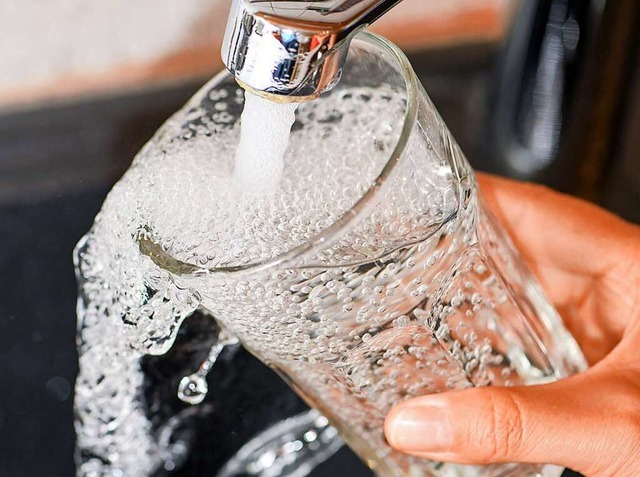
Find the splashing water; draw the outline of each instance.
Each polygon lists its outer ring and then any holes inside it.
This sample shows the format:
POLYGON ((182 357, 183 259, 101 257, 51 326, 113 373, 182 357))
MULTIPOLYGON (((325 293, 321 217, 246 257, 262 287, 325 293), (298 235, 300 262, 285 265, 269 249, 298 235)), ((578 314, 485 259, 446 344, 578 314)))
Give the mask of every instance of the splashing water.
MULTIPOLYGON (((242 132, 232 118, 244 107, 244 93, 232 82, 209 92, 206 88, 164 126, 134 160, 133 165, 109 195, 89 234, 76 247, 75 261, 80 290, 78 308, 80 371, 76 386, 78 476, 147 476, 168 463, 180 461, 173 448, 167 450, 165 434, 153 424, 144 400, 144 376, 140 364, 145 355, 162 355, 169 350, 183 321, 204 304, 202 292, 185 283, 149 258, 159 251, 193 266, 219 267, 244 265, 272 258, 308 240, 339 218, 356 202, 377 176, 398 136, 398 125, 380 120, 387 108, 403 111, 403 97, 369 88, 346 91, 330 103, 316 102, 301 105, 296 114, 294 105, 269 105, 259 98, 247 97, 248 104, 256 105, 255 110, 245 109, 242 132), (357 114, 362 128, 372 132, 369 136, 339 124, 342 115, 357 114), (298 122, 287 149, 287 140, 293 118, 298 122), (251 156, 250 145, 255 145, 260 154, 251 156), (323 127, 320 132, 314 126, 319 119, 323 127), (269 194, 246 193, 269 189, 269 194), (259 132, 254 136, 248 135, 249 128, 259 132)), ((206 375, 223 347, 216 343, 198 370, 175 385, 181 399, 189 403, 200 403, 207 391, 206 375)))
POLYGON ((196 372, 188 376, 183 377, 179 384, 177 394, 180 400, 186 403, 193 405, 199 404, 203 402, 208 392, 207 376, 216 362, 218 358, 224 349, 229 346, 234 346, 238 344, 238 340, 233 336, 228 335, 224 329, 222 329, 215 344, 211 348, 206 358, 200 365, 196 372))

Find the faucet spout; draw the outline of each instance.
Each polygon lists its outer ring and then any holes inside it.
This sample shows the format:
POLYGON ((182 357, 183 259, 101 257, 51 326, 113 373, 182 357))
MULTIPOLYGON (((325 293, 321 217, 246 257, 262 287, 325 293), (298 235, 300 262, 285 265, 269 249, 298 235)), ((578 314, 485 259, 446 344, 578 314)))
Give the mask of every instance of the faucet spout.
POLYGON ((306 101, 332 88, 340 79, 350 40, 354 33, 372 23, 402 0, 283 0, 277 1, 255 0, 233 0, 222 49, 222 57, 226 66, 234 75, 241 86, 256 93, 277 101, 306 101))

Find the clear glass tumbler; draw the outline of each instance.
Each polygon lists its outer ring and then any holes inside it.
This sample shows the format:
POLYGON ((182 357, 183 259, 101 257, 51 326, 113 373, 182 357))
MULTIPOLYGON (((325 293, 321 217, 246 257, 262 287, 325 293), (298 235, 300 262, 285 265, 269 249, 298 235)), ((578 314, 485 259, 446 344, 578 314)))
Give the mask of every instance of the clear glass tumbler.
MULTIPOLYGON (((469 387, 529 385, 561 379, 585 368, 585 362, 579 348, 529 272, 502 228, 484 207, 472 169, 427 96, 402 51, 382 38, 363 32, 352 42, 343 78, 336 88, 316 100, 333 106, 334 115, 313 119, 302 104, 297 114, 307 118, 295 125, 291 140, 295 143, 297 131, 308 127, 322 135, 330 123, 332 144, 350 144, 354 139, 347 134, 359 120, 341 106, 351 95, 369 91, 374 98, 362 94, 362 102, 393 100, 378 122, 359 126, 363 136, 356 139, 387 155, 386 163, 370 187, 342 217, 322 229, 314 238, 263 262, 223 268, 208 268, 205 260, 186 260, 175 255, 155 223, 138 224, 146 232, 137 235, 139 249, 153 264, 148 274, 168 273, 177 290, 186 291, 251 353, 278 372, 308 403, 326 415, 347 443, 380 477, 550 475, 541 467, 517 464, 480 468, 430 462, 397 453, 388 446, 383 435, 383 419, 394 404, 411 397, 469 387)), ((134 180, 149 149, 184 143, 197 136, 238 135, 237 127, 242 109, 242 92, 227 72, 215 78, 163 127, 137 160, 140 166, 124 180, 134 180)), ((154 330, 155 337, 168 336, 188 313, 176 312, 171 328, 154 330)), ((126 320, 126 326, 136 328, 157 326, 138 314, 136 320, 126 320)), ((330 149, 308 152, 328 161, 334 152, 330 149)))

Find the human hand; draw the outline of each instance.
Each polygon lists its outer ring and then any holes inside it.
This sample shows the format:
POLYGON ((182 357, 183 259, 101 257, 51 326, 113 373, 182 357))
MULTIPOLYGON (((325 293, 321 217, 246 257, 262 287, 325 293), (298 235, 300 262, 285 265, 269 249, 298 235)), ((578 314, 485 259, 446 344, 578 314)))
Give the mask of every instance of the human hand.
POLYGON ((537 386, 505 388, 477 388, 415 398, 397 405, 386 418, 385 431, 388 441, 398 450, 432 460, 473 464, 516 462, 556 464, 576 470, 590 477, 620 477, 640 475, 640 229, 595 206, 539 186, 480 175, 481 189, 489 206, 509 231, 516 245, 579 343, 592 367, 586 372, 555 383, 537 386))

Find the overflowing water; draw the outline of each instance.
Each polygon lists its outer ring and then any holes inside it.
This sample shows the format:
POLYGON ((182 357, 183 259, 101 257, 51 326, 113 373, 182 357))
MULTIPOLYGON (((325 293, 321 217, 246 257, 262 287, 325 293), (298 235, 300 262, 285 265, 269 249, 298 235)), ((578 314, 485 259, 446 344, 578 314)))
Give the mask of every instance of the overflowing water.
POLYGON ((505 468, 484 470, 428 463, 394 453, 381 435, 384 417, 393 403, 413 396, 479 385, 517 385, 555 379, 574 371, 580 362, 547 353, 561 338, 569 351, 573 345, 530 277, 518 266, 514 252, 478 206, 473 180, 454 145, 449 159, 438 154, 422 135, 414 135, 404 149, 405 157, 388 178, 391 184, 366 203, 360 201, 377 182, 401 137, 407 98, 404 92, 390 87, 340 87, 322 100, 295 106, 269 105, 257 98, 248 99, 241 131, 235 120, 244 106, 244 93, 231 82, 201 92, 160 130, 109 195, 89 234, 79 244, 75 254, 81 293, 78 306, 80 365, 76 396, 79 475, 147 476, 162 467, 175 468, 184 457, 184 446, 166 445, 174 420, 158 428, 145 405, 141 358, 169 351, 184 320, 198 310, 216 317, 222 334, 204 362, 181 380, 176 390, 182 400, 197 405, 207 391, 206 376, 225 344, 232 345, 238 337, 244 346, 293 381, 308 400, 318 404, 362 458, 384 463, 377 471, 383 476, 438 475, 486 476, 506 472, 505 468), (530 323, 541 314, 548 328, 538 330, 539 338, 532 338, 530 323), (508 287, 518 287, 528 308, 513 302, 508 287))
MULTIPOLYGON (((401 98, 392 98, 381 90, 346 91, 338 104, 320 102, 305 104, 298 111, 293 139, 284 158, 294 107, 290 105, 269 105, 259 98, 251 98, 243 116, 244 128, 257 131, 254 136, 242 133, 231 117, 244 107, 244 93, 234 85, 214 90, 168 122, 139 154, 129 171, 110 193, 89 234, 79 244, 75 253, 80 292, 78 306, 80 370, 76 388, 79 475, 148 475, 174 457, 162 449, 142 398, 143 377, 139 362, 145 354, 163 355, 171 346, 182 321, 203 305, 202 291, 176 282, 176 277, 149 259, 154 246, 182 263, 210 267, 232 267, 267 260, 309 240, 340 217, 363 195, 380 171, 398 135, 398 127, 378 120, 386 108, 405 108, 401 98), (338 123, 345 114, 358 114, 360 127, 376 133, 376 137, 357 138, 338 123), (248 146, 256 146, 260 156, 251 155, 248 146), (370 103, 376 93, 385 99, 370 103), (334 154, 337 143, 343 154, 334 154), (319 131, 314 125, 318 120, 322 125, 319 131)), ((182 400, 193 403, 201 401, 206 390, 206 372, 221 350, 217 344, 197 371, 183 379, 178 390, 182 400)))

